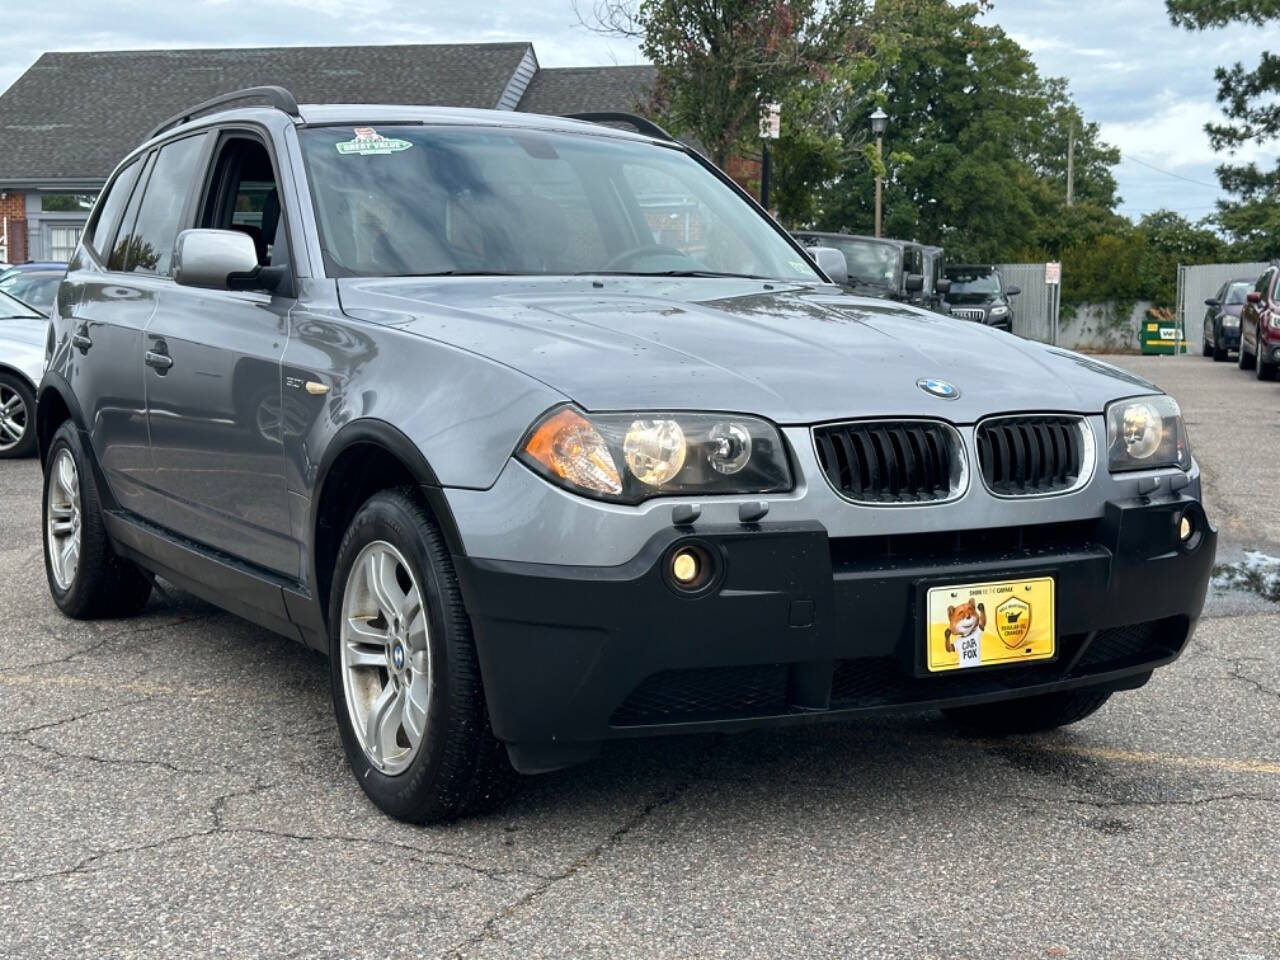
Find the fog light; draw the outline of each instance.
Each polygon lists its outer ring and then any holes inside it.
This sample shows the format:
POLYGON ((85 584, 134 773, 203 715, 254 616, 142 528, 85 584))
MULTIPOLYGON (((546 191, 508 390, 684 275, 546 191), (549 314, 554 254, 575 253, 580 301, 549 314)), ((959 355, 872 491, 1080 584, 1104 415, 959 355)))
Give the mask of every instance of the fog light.
POLYGON ((671 566, 672 577, 678 584, 686 586, 696 583, 700 577, 702 569, 702 564, 699 557, 695 551, 689 548, 683 548, 673 555, 671 566))
POLYGON ((1179 534, 1181 541, 1185 543, 1189 541, 1195 532, 1193 523, 1189 515, 1183 514, 1180 521, 1179 530, 1179 534))

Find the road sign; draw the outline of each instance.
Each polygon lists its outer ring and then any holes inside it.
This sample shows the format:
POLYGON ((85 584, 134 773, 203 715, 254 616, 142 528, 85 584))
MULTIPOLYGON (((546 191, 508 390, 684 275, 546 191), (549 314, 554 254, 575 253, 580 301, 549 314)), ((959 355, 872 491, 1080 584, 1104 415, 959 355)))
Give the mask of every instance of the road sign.
POLYGON ((1046 285, 1059 285, 1061 282, 1061 262, 1051 262, 1045 264, 1045 281, 1046 285))
POLYGON ((762 139, 780 139, 780 123, 781 105, 777 103, 770 103, 765 106, 760 118, 759 132, 762 139))

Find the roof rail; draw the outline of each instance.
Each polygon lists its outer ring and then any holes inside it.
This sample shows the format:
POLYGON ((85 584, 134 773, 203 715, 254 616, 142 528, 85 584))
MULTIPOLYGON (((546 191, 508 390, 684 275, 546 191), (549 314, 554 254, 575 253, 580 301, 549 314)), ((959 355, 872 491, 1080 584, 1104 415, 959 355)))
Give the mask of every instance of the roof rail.
POLYGON ((657 124, 646 118, 635 114, 624 112, 584 112, 563 115, 565 118, 596 123, 626 123, 631 125, 640 133, 669 142, 676 142, 675 138, 657 124))
POLYGON ((295 118, 301 117, 298 104, 293 94, 284 87, 273 85, 247 88, 220 95, 197 104, 157 125, 147 136, 148 140, 173 127, 186 122, 198 115, 233 102, 255 99, 265 100, 269 105, 295 118))

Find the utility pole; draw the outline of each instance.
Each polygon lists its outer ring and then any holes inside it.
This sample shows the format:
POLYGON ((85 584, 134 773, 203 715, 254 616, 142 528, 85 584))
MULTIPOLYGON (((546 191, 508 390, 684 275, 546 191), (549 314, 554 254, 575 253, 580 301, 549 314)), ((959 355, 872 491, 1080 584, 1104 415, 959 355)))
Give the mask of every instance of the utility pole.
POLYGON ((1074 204, 1074 148, 1075 144, 1074 117, 1069 120, 1069 135, 1067 165, 1066 206, 1071 208, 1074 204))

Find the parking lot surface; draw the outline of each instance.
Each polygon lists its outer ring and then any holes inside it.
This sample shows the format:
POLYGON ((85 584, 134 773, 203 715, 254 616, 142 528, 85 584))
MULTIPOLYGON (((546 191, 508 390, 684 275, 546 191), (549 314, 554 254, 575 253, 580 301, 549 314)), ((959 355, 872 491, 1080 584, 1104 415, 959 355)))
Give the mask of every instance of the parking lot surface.
POLYGON ((378 814, 348 773, 333 719, 323 658, 168 587, 136 620, 81 623, 62 618, 48 597, 39 538, 39 467, 32 461, 0 464, 0 956, 669 957, 1280 957, 1280 608, 1270 600, 1269 557, 1280 557, 1280 387, 1201 358, 1113 358, 1159 383, 1182 403, 1227 569, 1188 652, 1139 691, 1119 695, 1086 722, 1040 738, 972 739, 931 713, 756 733, 613 743, 596 764, 530 780, 502 812, 449 825, 411 829, 378 814))

